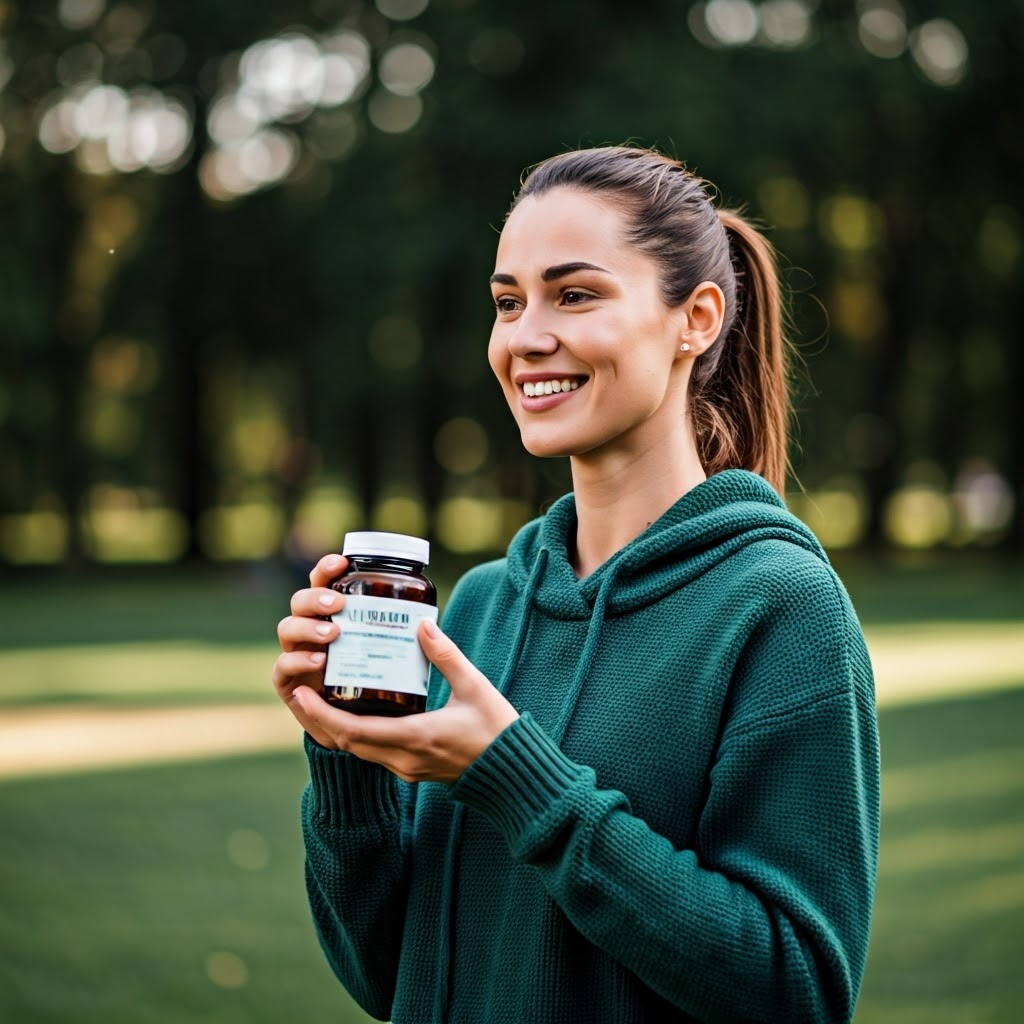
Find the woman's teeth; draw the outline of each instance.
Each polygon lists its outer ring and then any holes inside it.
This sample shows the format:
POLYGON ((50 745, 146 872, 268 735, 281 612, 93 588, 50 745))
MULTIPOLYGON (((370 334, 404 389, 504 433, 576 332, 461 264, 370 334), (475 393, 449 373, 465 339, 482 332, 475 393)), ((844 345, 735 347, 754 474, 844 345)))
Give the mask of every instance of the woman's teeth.
POLYGON ((526 382, 523 385, 524 394, 529 397, 548 395, 578 389, 580 381, 571 379, 554 379, 549 381, 526 382))

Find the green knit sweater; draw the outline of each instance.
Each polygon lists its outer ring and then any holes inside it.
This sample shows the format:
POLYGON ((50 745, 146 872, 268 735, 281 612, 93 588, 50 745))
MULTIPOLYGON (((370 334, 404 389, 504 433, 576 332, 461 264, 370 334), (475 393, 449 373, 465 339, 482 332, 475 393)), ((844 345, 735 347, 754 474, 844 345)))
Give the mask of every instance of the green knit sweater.
MULTIPOLYGON (((865 961, 877 855, 879 766, 871 668, 855 613, 818 543, 761 478, 731 469, 700 484, 590 577, 576 579, 567 550, 576 524, 571 494, 515 536, 506 559, 475 568, 459 582, 446 609, 444 629, 521 713, 453 785, 403 783, 377 766, 306 743, 312 778, 302 802, 309 899, 323 948, 341 982, 369 1014, 401 1024, 581 1024, 701 1021, 841 1022, 851 1020, 865 961)), ((443 706, 449 687, 434 674, 429 704, 443 706)))

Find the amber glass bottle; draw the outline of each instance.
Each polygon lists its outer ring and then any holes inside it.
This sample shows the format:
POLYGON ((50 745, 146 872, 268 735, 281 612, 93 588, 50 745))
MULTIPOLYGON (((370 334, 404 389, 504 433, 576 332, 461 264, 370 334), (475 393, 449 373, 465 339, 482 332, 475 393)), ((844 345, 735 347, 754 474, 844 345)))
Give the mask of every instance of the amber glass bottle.
POLYGON ((346 534, 343 551, 350 565, 328 585, 345 596, 345 607, 331 618, 340 626, 340 636, 329 645, 324 672, 324 697, 331 705, 359 714, 399 716, 425 711, 428 666, 416 635, 421 619, 437 620, 437 599, 435 585, 421 572, 429 561, 429 543, 419 538, 383 532, 358 532, 346 534))

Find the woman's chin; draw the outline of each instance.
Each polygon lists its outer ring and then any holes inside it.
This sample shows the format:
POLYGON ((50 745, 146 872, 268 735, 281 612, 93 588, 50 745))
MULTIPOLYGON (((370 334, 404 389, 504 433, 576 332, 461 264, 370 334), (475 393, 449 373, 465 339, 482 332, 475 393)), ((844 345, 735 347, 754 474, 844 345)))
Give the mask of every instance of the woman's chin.
POLYGON ((558 458, 569 457, 577 452, 575 446, 567 445, 563 442, 550 437, 531 437, 525 432, 520 435, 523 446, 528 453, 539 458, 558 458))

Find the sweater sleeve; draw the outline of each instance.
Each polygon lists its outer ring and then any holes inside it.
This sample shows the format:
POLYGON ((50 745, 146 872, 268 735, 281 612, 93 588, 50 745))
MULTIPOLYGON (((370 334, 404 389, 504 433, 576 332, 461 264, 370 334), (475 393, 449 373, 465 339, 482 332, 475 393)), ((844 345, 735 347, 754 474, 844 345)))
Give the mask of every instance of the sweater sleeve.
POLYGON ((330 966, 346 989, 366 1012, 378 1019, 388 1020, 391 1015, 408 890, 408 811, 412 798, 411 787, 379 766, 346 754, 322 748, 306 735, 305 742, 311 777, 302 799, 302 822, 306 856, 306 887, 317 933, 330 966))
POLYGON ((668 1001, 703 1021, 843 1022, 851 1020, 865 960, 877 854, 878 794, 877 740, 870 669, 859 633, 820 637, 811 651, 776 642, 787 626, 780 622, 752 644, 743 661, 737 691, 788 694, 791 698, 756 716, 736 708, 724 728, 693 847, 679 849, 634 814, 624 793, 598 786, 594 771, 569 759, 528 713, 507 728, 451 789, 451 796, 486 815, 504 836, 513 857, 540 871, 545 887, 577 929, 668 1001))

